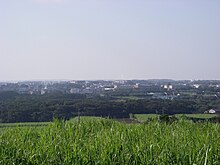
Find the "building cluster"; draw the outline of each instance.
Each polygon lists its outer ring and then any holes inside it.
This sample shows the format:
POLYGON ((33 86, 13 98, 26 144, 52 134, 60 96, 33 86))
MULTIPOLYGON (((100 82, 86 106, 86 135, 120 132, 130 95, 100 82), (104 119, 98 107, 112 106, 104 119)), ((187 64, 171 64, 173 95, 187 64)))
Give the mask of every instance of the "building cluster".
POLYGON ((186 97, 191 96, 193 97, 200 96, 218 98, 220 97, 220 81, 216 80, 201 80, 203 81, 195 80, 184 80, 180 81, 168 80, 152 79, 150 80, 111 80, 79 81, 34 81, 12 82, 0 82, 0 92, 9 91, 14 91, 21 94, 36 94, 43 95, 48 93, 59 92, 71 94, 94 94, 102 96, 109 93, 118 93, 118 95, 126 95, 140 97, 158 99, 174 99, 180 97, 186 97))

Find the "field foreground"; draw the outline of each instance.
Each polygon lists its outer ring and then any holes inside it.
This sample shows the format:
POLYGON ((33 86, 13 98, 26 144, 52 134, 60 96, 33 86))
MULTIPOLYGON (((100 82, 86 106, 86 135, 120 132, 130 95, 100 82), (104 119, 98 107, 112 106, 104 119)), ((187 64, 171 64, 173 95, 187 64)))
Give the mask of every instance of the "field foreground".
POLYGON ((37 127, 32 126, 18 127, 6 127, 0 129, 0 164, 112 164, 156 164, 164 165, 171 164, 180 164, 184 165, 188 164, 205 165, 203 164, 220 165, 220 124, 208 123, 194 123, 182 120, 171 124, 162 123, 155 121, 145 124, 127 124, 121 123, 108 119, 95 119, 93 120, 83 120, 79 123, 75 120, 66 122, 57 120, 45 126, 37 127))

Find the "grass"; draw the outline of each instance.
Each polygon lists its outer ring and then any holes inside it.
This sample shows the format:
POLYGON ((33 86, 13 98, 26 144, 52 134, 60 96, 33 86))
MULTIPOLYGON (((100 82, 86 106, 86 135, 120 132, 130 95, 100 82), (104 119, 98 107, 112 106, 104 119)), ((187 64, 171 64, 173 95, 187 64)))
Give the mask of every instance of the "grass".
POLYGON ((76 119, 66 122, 57 120, 43 127, 16 127, 2 128, 0 132, 0 164, 71 164, 107 164, 113 165, 120 164, 131 164, 158 165, 177 164, 179 165, 192 164, 202 165, 206 163, 208 165, 220 165, 220 125, 211 123, 193 123, 189 121, 182 120, 171 124, 161 123, 154 121, 147 124, 125 124, 107 119, 97 119, 95 118, 87 120, 82 119, 79 124, 76 119))
MULTIPOLYGON (((189 117, 192 118, 207 119, 209 119, 213 117, 217 117, 219 115, 213 114, 175 114, 176 117, 179 118, 183 116, 189 117)), ((134 114, 134 117, 140 122, 144 122, 148 120, 149 119, 154 119, 158 118, 158 115, 156 114, 134 114)))
MULTIPOLYGON (((94 121, 103 120, 103 118, 102 117, 90 116, 80 116, 80 121, 84 121, 82 122, 89 121, 93 121, 96 120, 94 121)), ((78 117, 76 117, 69 120, 71 122, 78 122, 78 117)))
POLYGON ((134 118, 136 119, 140 122, 144 122, 148 120, 150 118, 155 119, 153 118, 158 118, 158 115, 156 114, 134 114, 134 118))
POLYGON ((217 117, 219 115, 213 114, 179 114, 175 116, 179 117, 177 116, 183 116, 184 115, 188 117, 195 118, 208 119, 213 117, 217 117))
POLYGON ((11 127, 22 127, 31 126, 29 127, 36 126, 45 126, 51 123, 49 122, 25 122, 27 123, 24 122, 22 123, 0 123, 0 128, 8 127, 6 128, 11 127))

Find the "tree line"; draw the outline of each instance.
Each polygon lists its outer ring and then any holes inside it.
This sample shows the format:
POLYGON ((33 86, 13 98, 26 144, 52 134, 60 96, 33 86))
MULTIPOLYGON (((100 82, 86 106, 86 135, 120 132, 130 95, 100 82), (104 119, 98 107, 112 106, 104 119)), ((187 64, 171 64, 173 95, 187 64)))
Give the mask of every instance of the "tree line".
POLYGON ((142 99, 136 100, 132 99, 124 100, 110 98, 100 97, 101 96, 88 97, 87 95, 77 94, 64 94, 59 92, 50 94, 40 95, 19 94, 15 92, 0 92, 0 122, 38 122, 51 121, 55 118, 69 119, 78 115, 79 114, 83 116, 98 116, 116 118, 128 118, 130 114, 141 114, 143 113, 148 114, 152 113, 163 114, 180 114, 201 113, 210 108, 215 107, 220 105, 220 102, 217 100, 212 101, 202 100, 185 100, 162 100, 156 99, 146 100, 142 99))

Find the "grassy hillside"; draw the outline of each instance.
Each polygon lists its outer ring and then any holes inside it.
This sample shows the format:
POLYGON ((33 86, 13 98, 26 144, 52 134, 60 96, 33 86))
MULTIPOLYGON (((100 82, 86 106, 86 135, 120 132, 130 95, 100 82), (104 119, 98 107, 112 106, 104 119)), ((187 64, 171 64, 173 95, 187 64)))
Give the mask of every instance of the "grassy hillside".
POLYGON ((73 120, 68 122, 56 121, 45 126, 41 127, 12 127, 0 129, 0 164, 87 164, 158 164, 162 165, 173 164, 194 164, 201 165, 205 164, 216 165, 220 165, 220 125, 211 123, 194 123, 187 121, 181 121, 172 124, 160 123, 155 121, 148 124, 127 124, 121 123, 107 119, 100 119, 84 120, 83 117, 79 125, 77 120, 73 120))

